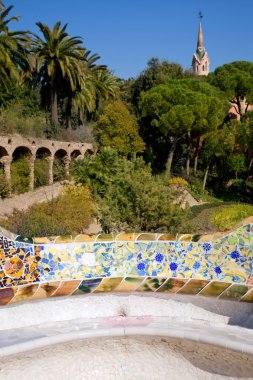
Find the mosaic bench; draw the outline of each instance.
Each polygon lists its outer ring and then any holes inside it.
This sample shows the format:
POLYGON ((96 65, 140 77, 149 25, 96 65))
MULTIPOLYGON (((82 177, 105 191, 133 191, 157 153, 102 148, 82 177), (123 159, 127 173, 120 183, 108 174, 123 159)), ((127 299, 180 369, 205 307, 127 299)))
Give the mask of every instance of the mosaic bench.
POLYGON ((0 305, 7 305, 22 301, 35 300, 44 298, 105 292, 150 292, 173 293, 210 297, 247 302, 253 302, 253 217, 233 231, 211 235, 183 235, 175 237, 170 235, 145 233, 137 234, 124 233, 116 235, 100 235, 96 236, 78 235, 74 239, 62 237, 26 239, 1 231, 0 240, 0 305))

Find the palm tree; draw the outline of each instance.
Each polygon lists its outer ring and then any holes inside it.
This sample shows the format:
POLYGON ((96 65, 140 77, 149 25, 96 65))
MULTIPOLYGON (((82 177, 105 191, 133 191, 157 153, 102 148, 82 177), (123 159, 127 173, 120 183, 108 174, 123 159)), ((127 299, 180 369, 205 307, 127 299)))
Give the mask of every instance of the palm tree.
MULTIPOLYGON (((93 55, 90 60, 89 57, 85 63, 86 71, 86 76, 84 82, 79 91, 76 92, 74 99, 74 106, 77 108, 79 116, 79 121, 83 124, 84 120, 84 116, 85 112, 91 115, 91 118, 93 118, 98 110, 101 100, 105 100, 114 99, 117 94, 119 89, 118 82, 117 78, 104 66, 91 64, 92 59, 94 59, 95 55, 93 55)), ((99 59, 98 55, 96 59, 99 59)))
POLYGON ((101 57, 97 54, 90 55, 90 51, 86 50, 84 54, 86 59, 82 63, 82 79, 79 87, 75 93, 73 97, 73 104, 78 112, 79 119, 79 123, 84 124, 84 116, 85 112, 92 113, 96 108, 97 86, 97 80, 98 72, 106 70, 106 66, 102 65, 98 65, 94 63, 101 57))
POLYGON ((71 37, 66 33, 67 23, 61 28, 61 22, 57 22, 52 30, 46 25, 39 22, 37 24, 44 38, 43 40, 39 36, 35 36, 33 43, 33 50, 35 60, 34 65, 42 80, 42 82, 49 84, 51 99, 51 120, 54 125, 58 125, 58 101, 60 90, 64 83, 69 85, 71 92, 74 92, 82 77, 82 71, 80 61, 84 60, 84 49, 82 46, 82 41, 80 37, 71 37))
POLYGON ((71 117, 72 105, 77 109, 79 117, 79 121, 83 124, 84 117, 83 117, 85 109, 93 110, 95 106, 95 96, 94 77, 94 73, 99 69, 104 69, 106 66, 99 66, 94 63, 100 58, 97 54, 90 55, 90 51, 84 48, 83 53, 83 59, 79 62, 81 74, 79 77, 79 83, 74 92, 70 91, 70 83, 67 81, 65 89, 66 99, 66 125, 67 129, 71 129, 71 117))
POLYGON ((17 16, 13 16, 9 18, 9 14, 13 8, 13 6, 9 6, 6 10, 2 2, 0 2, 0 85, 6 89, 10 87, 14 80, 19 81, 21 72, 29 70, 28 57, 28 53, 29 43, 30 39, 28 31, 9 31, 9 23, 14 21, 18 21, 19 17, 17 16))

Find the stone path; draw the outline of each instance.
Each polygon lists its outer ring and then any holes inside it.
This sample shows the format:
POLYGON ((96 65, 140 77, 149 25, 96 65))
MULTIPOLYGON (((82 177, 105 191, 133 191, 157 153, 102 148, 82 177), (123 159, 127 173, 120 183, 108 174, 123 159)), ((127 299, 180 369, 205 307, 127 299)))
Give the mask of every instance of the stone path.
POLYGON ((25 210, 31 206, 32 204, 50 200, 58 196, 62 192, 64 185, 58 182, 52 185, 44 186, 32 191, 27 192, 23 194, 16 195, 10 198, 0 199, 0 216, 2 217, 11 213, 15 209, 21 210, 25 210))

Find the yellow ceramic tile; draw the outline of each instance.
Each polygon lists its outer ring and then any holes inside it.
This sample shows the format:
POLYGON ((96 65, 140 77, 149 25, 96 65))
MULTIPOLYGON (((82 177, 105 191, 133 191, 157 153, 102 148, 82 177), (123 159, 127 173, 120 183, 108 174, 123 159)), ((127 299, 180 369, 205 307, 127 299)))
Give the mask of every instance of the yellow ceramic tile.
POLYGON ((74 239, 75 242, 91 242, 96 240, 96 235, 91 235, 79 234, 81 235, 77 235, 74 239))
POLYGON ((115 236, 115 238, 116 242, 117 240, 120 241, 133 241, 134 239, 134 234, 132 233, 121 233, 115 236))
POLYGON ((29 299, 33 297, 39 286, 38 284, 32 284, 30 285, 25 285, 18 287, 18 289, 16 293, 14 299, 13 297, 10 303, 14 303, 24 301, 29 299))
POLYGON ((58 288, 52 295, 53 297, 62 296, 66 296, 70 295, 77 289, 81 282, 80 280, 72 280, 70 281, 63 281, 58 288))
POLYGON ((156 241, 157 236, 158 235, 154 234, 143 233, 139 235, 136 240, 139 241, 139 240, 142 241, 156 241))
POLYGON ((117 277, 115 278, 108 278, 104 279, 100 285, 98 286, 94 292, 94 293, 101 292, 110 292, 114 290, 120 284, 123 279, 122 277, 117 277))
POLYGON ((253 287, 250 289, 249 289, 247 293, 242 297, 240 301, 245 302, 252 302, 253 304, 253 287))
POLYGON ((199 293, 209 282, 210 281, 201 280, 197 280, 193 279, 188 282, 187 282, 184 287, 181 288, 178 292, 178 294, 185 294, 194 295, 199 293))
POLYGON ((169 278, 157 291, 157 292, 172 293, 176 293, 185 285, 188 280, 187 279, 169 278))
POLYGON ((72 243, 73 239, 72 241, 72 236, 58 236, 57 238, 56 236, 55 242, 56 244, 61 243, 72 243))
POLYGON ((176 235, 168 234, 162 234, 159 238, 158 240, 165 241, 177 241, 177 237, 176 235))
POLYGON ((112 234, 100 234, 98 235, 96 240, 99 241, 114 241, 114 235, 112 234))
POLYGON ((141 285, 145 278, 143 277, 126 277, 114 290, 114 291, 121 292, 131 292, 136 290, 141 285))

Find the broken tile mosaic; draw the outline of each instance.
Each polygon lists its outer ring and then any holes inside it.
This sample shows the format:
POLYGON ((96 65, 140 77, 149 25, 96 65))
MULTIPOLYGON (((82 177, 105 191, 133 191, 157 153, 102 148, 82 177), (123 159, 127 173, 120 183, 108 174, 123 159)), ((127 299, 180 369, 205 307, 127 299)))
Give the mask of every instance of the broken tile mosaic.
POLYGON ((220 234, 202 236, 198 235, 188 235, 174 236, 166 234, 132 233, 123 233, 116 235, 105 235, 101 234, 97 236, 80 235, 75 238, 66 237, 26 239, 20 236, 15 239, 0 235, 0 305, 42 298, 86 294, 93 292, 129 292, 133 291, 144 292, 160 292, 196 295, 248 302, 253 302, 253 225, 252 221, 224 235, 220 234))

